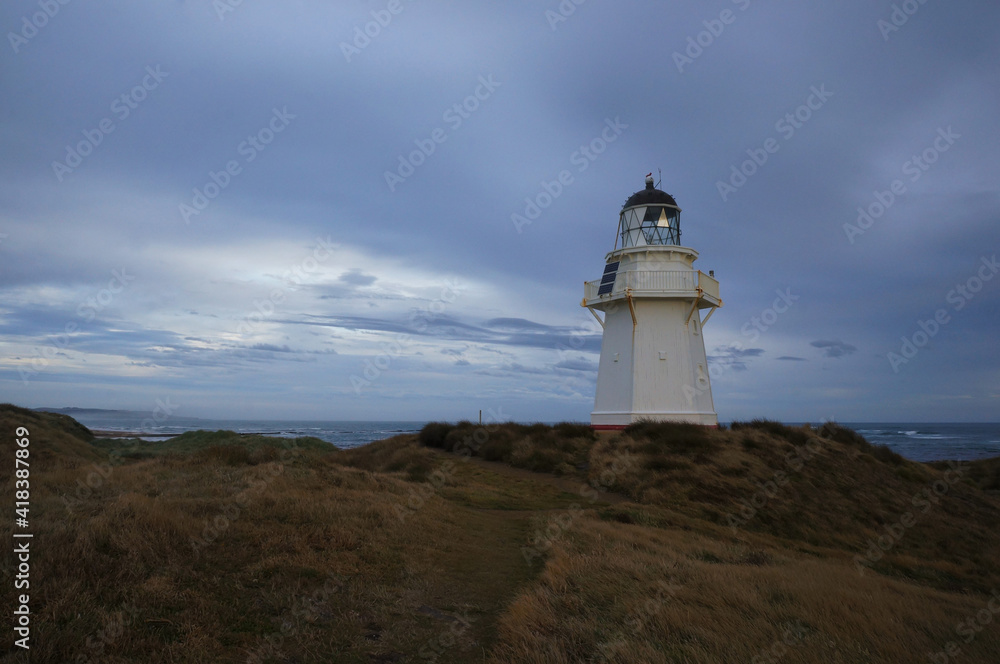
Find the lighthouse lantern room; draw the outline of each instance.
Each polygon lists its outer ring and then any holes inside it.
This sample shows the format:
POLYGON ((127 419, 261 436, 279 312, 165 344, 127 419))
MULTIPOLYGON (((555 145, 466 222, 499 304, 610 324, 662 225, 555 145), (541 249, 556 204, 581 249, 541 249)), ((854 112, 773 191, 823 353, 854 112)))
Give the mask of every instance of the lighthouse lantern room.
POLYGON ((621 210, 614 249, 607 255, 602 279, 586 282, 583 304, 602 325, 603 333, 595 403, 591 418, 592 426, 599 429, 619 429, 639 420, 676 421, 715 426, 718 422, 713 402, 702 329, 717 307, 722 306, 717 279, 692 267, 699 252, 681 245, 680 209, 673 197, 657 188, 650 173, 645 188, 629 197, 621 210))

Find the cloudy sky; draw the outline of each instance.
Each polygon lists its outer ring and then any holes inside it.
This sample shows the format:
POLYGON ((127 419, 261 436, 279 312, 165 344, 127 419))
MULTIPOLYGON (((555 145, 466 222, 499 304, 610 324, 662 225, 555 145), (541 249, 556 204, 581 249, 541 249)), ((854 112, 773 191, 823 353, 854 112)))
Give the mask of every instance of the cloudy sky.
POLYGON ((1000 6, 984 0, 949 3, 937 0, 770 3, 759 0, 434 3, 399 0, 320 2, 10 0, 0 10, 0 268, 0 400, 26 405, 150 409, 166 398, 188 416, 295 419, 455 419, 492 411, 517 420, 587 419, 593 404, 600 329, 580 303, 584 281, 600 277, 622 203, 653 170, 682 207, 683 243, 700 251, 699 268, 716 270, 725 303, 705 329, 716 406, 721 420, 761 416, 793 421, 1000 421, 998 162, 1000 143, 1000 6))

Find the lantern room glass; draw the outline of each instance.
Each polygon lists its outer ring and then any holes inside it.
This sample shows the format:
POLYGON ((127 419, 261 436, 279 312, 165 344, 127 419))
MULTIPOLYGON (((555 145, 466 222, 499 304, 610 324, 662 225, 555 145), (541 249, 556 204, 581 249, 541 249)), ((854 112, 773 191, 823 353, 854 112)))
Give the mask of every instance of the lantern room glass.
POLYGON ((623 248, 642 246, 680 245, 679 208, 667 205, 650 205, 628 208, 622 212, 620 220, 620 235, 623 248))

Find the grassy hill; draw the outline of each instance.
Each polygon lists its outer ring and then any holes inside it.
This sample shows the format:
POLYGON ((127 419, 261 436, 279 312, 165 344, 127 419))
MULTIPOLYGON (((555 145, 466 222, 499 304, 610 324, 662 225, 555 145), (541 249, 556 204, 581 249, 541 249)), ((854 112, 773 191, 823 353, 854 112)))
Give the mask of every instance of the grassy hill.
MULTIPOLYGON (((1000 636, 989 595, 1000 586, 1000 504, 997 497, 997 459, 955 466, 911 463, 839 426, 794 429, 768 422, 737 424, 729 432, 674 425, 638 425, 621 434, 596 434, 585 426, 431 424, 417 436, 402 436, 342 452, 316 439, 285 440, 223 432, 196 432, 160 443, 98 440, 68 417, 0 405, 3 431, 26 425, 31 432, 32 662, 837 662, 1000 661, 1000 636)), ((13 458, 13 438, 5 434, 0 449, 13 458)), ((15 571, 9 554, 0 560, 6 574, 15 571)))

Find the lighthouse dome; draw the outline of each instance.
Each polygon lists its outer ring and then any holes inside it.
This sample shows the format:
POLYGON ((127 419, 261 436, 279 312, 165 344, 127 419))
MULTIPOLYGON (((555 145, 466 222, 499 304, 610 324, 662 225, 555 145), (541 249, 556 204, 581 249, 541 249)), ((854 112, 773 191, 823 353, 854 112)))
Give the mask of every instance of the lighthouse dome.
POLYGON ((647 177, 645 189, 638 191, 628 198, 623 207, 626 208, 641 205, 666 205, 678 207, 677 203, 671 195, 661 190, 655 188, 652 177, 647 177))
POLYGON ((651 174, 646 176, 645 189, 635 193, 627 199, 621 211, 619 223, 619 238, 622 248, 647 246, 680 245, 680 209, 672 196, 656 188, 651 174))

